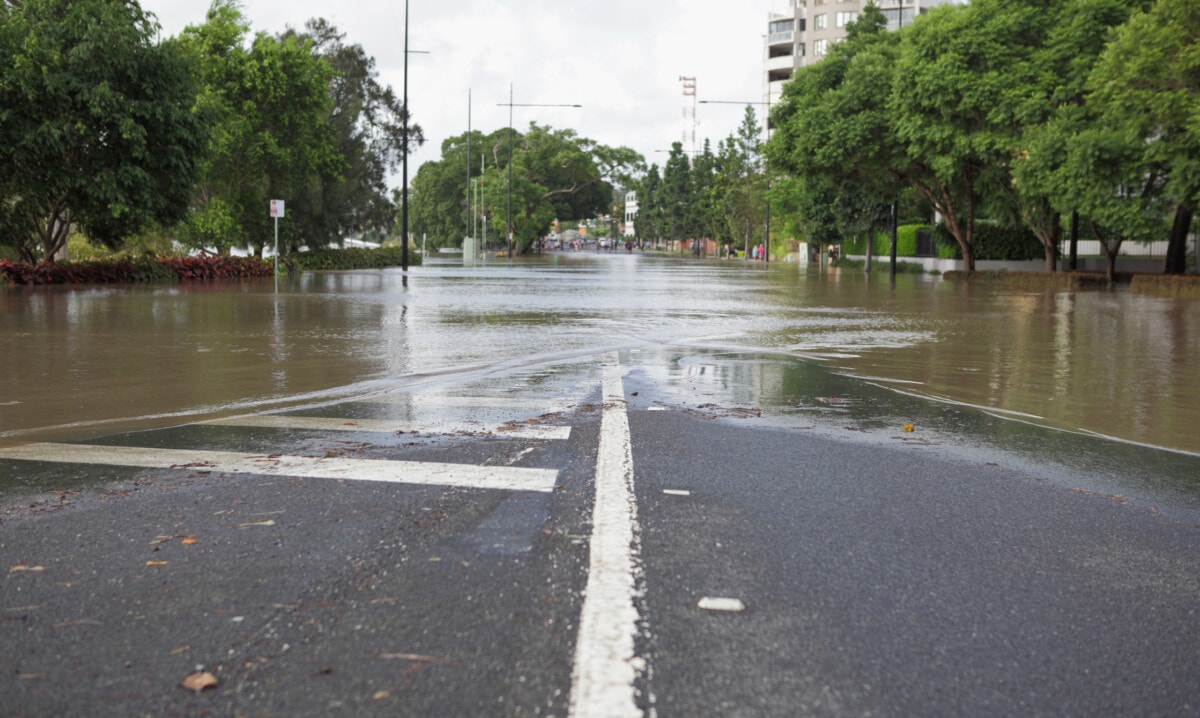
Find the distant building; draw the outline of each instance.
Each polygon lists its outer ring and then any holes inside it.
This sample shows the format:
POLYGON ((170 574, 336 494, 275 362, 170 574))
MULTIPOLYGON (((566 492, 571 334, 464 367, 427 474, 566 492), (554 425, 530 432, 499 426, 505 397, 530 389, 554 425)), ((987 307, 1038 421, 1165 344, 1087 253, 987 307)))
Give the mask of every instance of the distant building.
MULTIPOLYGON (((856 19, 869 0, 789 0, 790 7, 787 11, 769 13, 764 45, 764 102, 775 104, 781 100, 783 86, 792 76, 796 69, 822 60, 832 45, 847 36, 846 26, 856 19)), ((887 18, 890 31, 911 24, 916 16, 935 6, 950 4, 964 4, 959 0, 876 0, 876 4, 887 18)))
POLYGON ((623 235, 626 237, 632 237, 636 236, 635 227, 634 223, 638 210, 637 193, 632 191, 625 194, 625 199, 624 220, 623 235))

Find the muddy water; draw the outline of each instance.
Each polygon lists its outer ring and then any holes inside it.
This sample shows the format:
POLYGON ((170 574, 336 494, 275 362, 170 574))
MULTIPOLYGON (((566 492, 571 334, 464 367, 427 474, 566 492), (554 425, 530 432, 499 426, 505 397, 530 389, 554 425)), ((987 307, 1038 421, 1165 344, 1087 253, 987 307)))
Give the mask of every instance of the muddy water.
MULTIPOLYGON (((308 274, 284 282, 276 295, 271 281, 174 287, 5 288, 0 290, 0 442, 82 439, 116 431, 386 391, 472 372, 503 376, 506 369, 538 363, 591 364, 606 348, 639 347, 706 353, 727 364, 749 354, 796 357, 895 391, 980 406, 1020 420, 1189 452, 1200 451, 1200 302, 1135 297, 1124 291, 1044 292, 955 284, 932 277, 900 276, 896 288, 860 273, 678 260, 620 253, 564 255, 470 267, 436 262, 404 275, 398 271, 308 274)), ((764 385, 749 400, 786 404, 782 389, 764 385)))

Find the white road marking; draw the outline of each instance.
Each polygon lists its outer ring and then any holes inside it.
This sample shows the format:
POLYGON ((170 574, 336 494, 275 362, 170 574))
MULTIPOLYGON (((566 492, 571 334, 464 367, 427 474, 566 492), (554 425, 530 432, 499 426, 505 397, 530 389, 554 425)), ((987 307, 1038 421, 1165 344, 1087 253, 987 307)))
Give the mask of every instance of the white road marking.
POLYGON ((500 437, 542 440, 564 440, 569 438, 572 427, 533 424, 522 422, 499 426, 467 423, 423 423, 418 428, 410 424, 388 420, 295 416, 276 414, 260 414, 214 420, 200 423, 211 425, 329 431, 363 431, 393 433, 402 432, 416 432, 424 434, 490 433, 500 437))
POLYGON ((692 493, 688 490, 664 489, 663 492, 665 495, 678 496, 690 496, 692 493))
POLYGON ((581 717, 602 716, 611 718, 642 715, 636 703, 635 690, 639 661, 634 652, 639 616, 635 603, 637 584, 637 536, 631 441, 621 371, 616 355, 606 355, 603 383, 603 408, 595 481, 595 498, 592 535, 589 542, 589 568, 575 652, 569 715, 581 717))
POLYGON ((705 610, 728 612, 740 612, 745 610, 745 606, 743 602, 736 598, 712 597, 702 597, 697 604, 698 608, 705 610))
POLYGON ((510 409, 515 408, 543 408, 548 411, 569 409, 576 404, 568 400, 532 396, 526 397, 489 397, 451 396, 431 394, 413 394, 397 393, 366 398, 358 401, 366 403, 397 404, 408 404, 441 407, 490 408, 510 409))
POLYGON ((8 459, 153 468, 188 468, 205 472, 244 473, 260 475, 351 480, 541 492, 552 491, 557 480, 557 470, 424 462, 410 462, 372 459, 322 458, 287 455, 262 455, 217 451, 41 443, 0 450, 0 459, 8 459))

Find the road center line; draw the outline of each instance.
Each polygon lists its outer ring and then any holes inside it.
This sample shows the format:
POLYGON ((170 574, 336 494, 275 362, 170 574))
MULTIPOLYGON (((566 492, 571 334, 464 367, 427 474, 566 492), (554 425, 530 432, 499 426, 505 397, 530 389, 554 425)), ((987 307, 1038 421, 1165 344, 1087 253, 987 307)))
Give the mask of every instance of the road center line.
POLYGON ((636 504, 633 489, 633 469, 631 439, 618 356, 613 352, 605 357, 603 380, 603 408, 595 481, 595 496, 588 576, 575 652, 570 708, 570 715, 582 718, 597 716, 616 717, 641 715, 636 702, 634 686, 638 670, 635 644, 639 615, 635 603, 637 584, 637 563, 636 504))
POLYGON ((218 451, 40 443, 0 450, 0 459, 126 466, 164 469, 181 468, 209 472, 315 478, 544 492, 552 491, 557 480, 558 470, 425 462, 410 462, 375 459, 325 458, 290 455, 259 455, 218 451))

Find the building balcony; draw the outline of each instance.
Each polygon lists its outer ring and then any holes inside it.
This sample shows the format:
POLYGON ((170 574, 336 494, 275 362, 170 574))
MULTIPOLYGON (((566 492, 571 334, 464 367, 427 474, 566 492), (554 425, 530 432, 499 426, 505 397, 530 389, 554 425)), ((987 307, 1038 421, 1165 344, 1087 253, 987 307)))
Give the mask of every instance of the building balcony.
POLYGON ((769 58, 765 62, 765 68, 768 73, 774 74, 778 71, 790 71, 794 69, 795 65, 795 56, 792 54, 781 56, 769 58))
POLYGON ((782 44, 789 44, 794 41, 795 31, 785 31, 781 32, 772 33, 767 36, 767 44, 771 46, 782 44))

